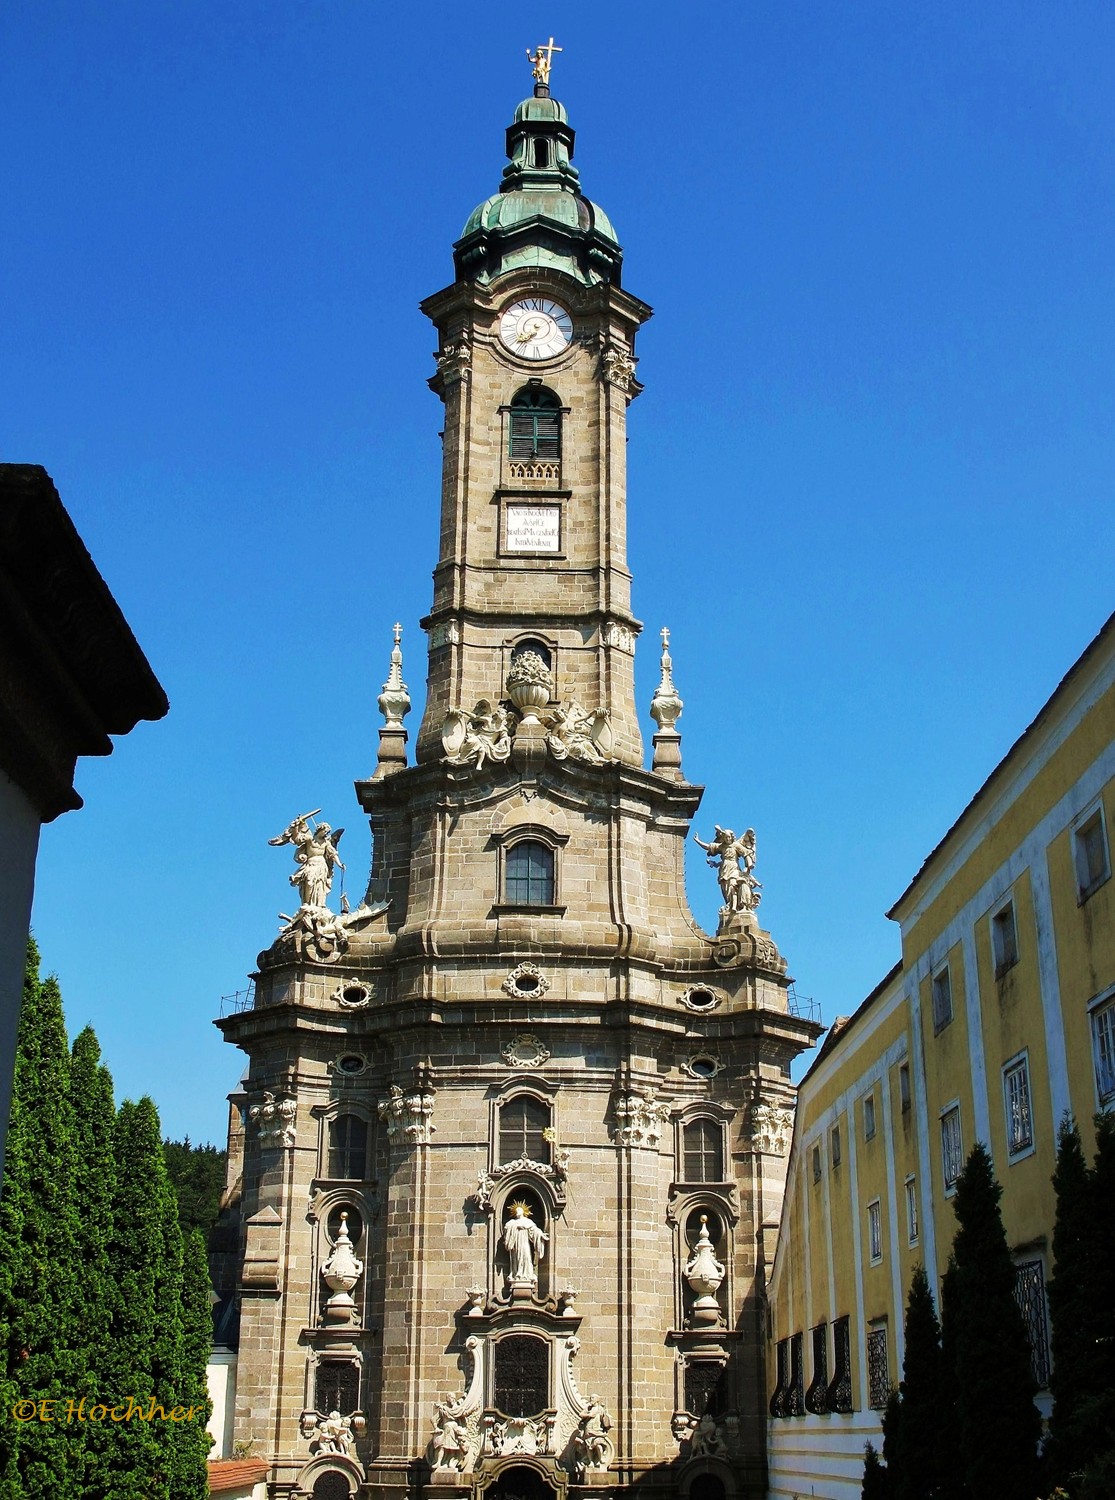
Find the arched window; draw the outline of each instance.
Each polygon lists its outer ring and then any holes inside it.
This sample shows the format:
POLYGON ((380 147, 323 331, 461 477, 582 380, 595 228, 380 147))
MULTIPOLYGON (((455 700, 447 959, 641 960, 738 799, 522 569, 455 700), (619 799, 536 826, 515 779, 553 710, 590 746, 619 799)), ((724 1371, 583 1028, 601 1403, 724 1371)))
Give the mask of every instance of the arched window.
POLYGON ((552 668, 553 663, 551 650, 544 642, 536 638, 526 638, 518 642, 511 651, 511 661, 512 665, 524 654, 531 652, 539 656, 547 668, 552 668))
POLYGON ((505 862, 505 884, 504 899, 509 903, 524 905, 553 905, 555 886, 555 858, 553 850, 538 840, 524 839, 507 850, 505 862))
POLYGON ((327 1176, 333 1179, 365 1179, 367 1172, 368 1124, 362 1119, 352 1114, 341 1114, 329 1122, 327 1176))
POLYGON ((721 1126, 711 1119, 700 1117, 683 1126, 683 1181, 691 1183, 720 1182, 724 1180, 723 1135, 721 1126))
POLYGON ((550 1107, 528 1094, 517 1094, 501 1105, 499 1115, 499 1162, 504 1165, 524 1157, 536 1162, 548 1162, 550 1158, 549 1145, 544 1134, 551 1124, 550 1107))
POLYGON ((510 413, 510 437, 509 456, 513 459, 526 459, 558 461, 561 455, 561 428, 562 410, 560 401, 552 391, 540 386, 528 386, 520 390, 512 399, 510 413))
POLYGON ((536 139, 534 143, 534 166, 537 168, 547 168, 549 164, 548 142, 543 139, 536 139))

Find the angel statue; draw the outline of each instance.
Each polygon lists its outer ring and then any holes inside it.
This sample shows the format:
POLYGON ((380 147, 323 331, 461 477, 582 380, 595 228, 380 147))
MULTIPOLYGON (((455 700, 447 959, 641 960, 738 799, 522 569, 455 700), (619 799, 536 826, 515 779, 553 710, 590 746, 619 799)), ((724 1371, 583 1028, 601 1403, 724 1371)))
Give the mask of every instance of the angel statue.
POLYGON ((715 825, 714 840, 707 843, 695 835, 695 842, 707 852, 707 863, 718 870, 718 879, 724 901, 723 912, 736 913, 753 910, 761 901, 761 884, 752 876, 756 860, 756 842, 754 830, 749 828, 739 840, 732 830, 715 825))
POLYGON ((611 732, 606 708, 588 712, 574 699, 564 708, 559 707, 550 718, 546 741, 555 759, 562 760, 568 757, 596 765, 607 764, 611 742, 611 732))
POLYGON ((345 829, 333 831, 327 822, 321 822, 311 829, 309 820, 316 816, 318 809, 294 819, 280 836, 268 841, 273 847, 291 843, 296 846, 294 857, 298 867, 295 873, 289 877, 291 885, 298 888, 302 906, 313 908, 325 908, 332 883, 334 867, 346 868, 339 858, 338 845, 345 829))
POLYGON ((452 1408, 455 1403, 450 1398, 442 1402, 435 1402, 435 1428, 432 1443, 434 1457, 433 1468, 437 1470, 446 1469, 464 1471, 468 1461, 470 1438, 466 1425, 453 1414, 452 1408))

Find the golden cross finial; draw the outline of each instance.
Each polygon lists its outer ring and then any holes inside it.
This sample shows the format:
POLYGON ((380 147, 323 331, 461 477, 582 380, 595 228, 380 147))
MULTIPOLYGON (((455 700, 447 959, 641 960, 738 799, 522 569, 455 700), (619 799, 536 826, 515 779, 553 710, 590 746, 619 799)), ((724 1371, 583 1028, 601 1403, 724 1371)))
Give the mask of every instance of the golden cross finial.
POLYGON ((532 54, 528 46, 526 54, 533 67, 533 75, 536 83, 548 87, 554 52, 563 51, 561 47, 556 46, 552 34, 547 44, 538 46, 537 51, 532 54))

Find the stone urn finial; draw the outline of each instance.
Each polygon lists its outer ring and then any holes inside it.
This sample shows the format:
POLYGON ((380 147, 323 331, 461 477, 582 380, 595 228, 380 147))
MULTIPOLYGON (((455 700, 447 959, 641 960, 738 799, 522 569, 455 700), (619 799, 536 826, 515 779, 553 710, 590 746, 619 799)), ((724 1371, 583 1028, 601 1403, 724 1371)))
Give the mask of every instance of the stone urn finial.
POLYGON ((686 1278, 696 1297, 690 1316, 690 1326, 706 1326, 719 1325, 723 1320, 716 1294, 725 1276, 725 1267, 715 1256, 708 1231, 708 1215, 700 1214, 700 1231, 693 1254, 685 1269, 686 1278))
POLYGON ((322 1274, 332 1293, 325 1307, 325 1317, 328 1322, 351 1322, 356 1307, 351 1292, 363 1271, 363 1264, 354 1254, 347 1226, 347 1212, 341 1211, 340 1224, 331 1255, 322 1267, 322 1274))
POLYGON ((527 649, 514 657, 506 680, 509 697, 522 717, 524 723, 537 722, 537 710, 546 706, 552 696, 553 682, 552 672, 538 652, 527 649))
POLYGON ((401 726, 404 717, 411 711, 411 701, 407 687, 402 677, 401 624, 396 623, 393 628, 393 646, 390 657, 390 668, 388 678, 377 701, 388 727, 401 726))

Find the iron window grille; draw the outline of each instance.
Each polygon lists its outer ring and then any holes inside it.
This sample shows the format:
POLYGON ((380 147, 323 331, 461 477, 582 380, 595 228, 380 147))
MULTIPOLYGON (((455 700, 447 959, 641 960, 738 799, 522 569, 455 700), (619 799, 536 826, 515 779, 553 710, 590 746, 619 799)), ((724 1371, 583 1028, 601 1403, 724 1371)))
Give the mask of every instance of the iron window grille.
POLYGON ((555 886, 555 858, 553 850, 537 840, 525 839, 507 849, 505 867, 505 898, 508 903, 519 905, 553 905, 555 886))
POLYGON ((346 1416, 359 1411, 359 1366, 351 1360, 322 1360, 317 1367, 315 1377, 315 1405, 318 1412, 327 1413, 335 1410, 346 1416))
POLYGON ((776 1345, 776 1386, 769 1403, 769 1410, 772 1417, 781 1418, 789 1415, 787 1408, 789 1389, 789 1339, 781 1339, 776 1345))
POLYGON ((686 1124, 683 1128, 683 1181, 690 1183, 719 1182, 723 1180, 724 1165, 723 1158, 723 1134, 721 1126, 717 1122, 704 1118, 699 1118, 686 1124))
POLYGON ((495 1344, 495 1405, 505 1417, 534 1417, 549 1408, 549 1342, 531 1335, 509 1335, 495 1344))
POLYGON ((1047 1389, 1050 1381, 1050 1353, 1043 1263, 1039 1260, 1018 1263, 1015 1268, 1015 1297, 1023 1317, 1029 1343, 1033 1377, 1039 1390, 1047 1389))
POLYGON ((814 1414, 823 1414, 828 1410, 827 1325, 823 1323, 811 1329, 813 1379, 805 1393, 804 1401, 806 1409, 814 1414))
POLYGON ((501 1166, 511 1163, 524 1157, 533 1161, 547 1163, 550 1159, 550 1147, 546 1135, 551 1123, 551 1112, 547 1105, 528 1094, 517 1094, 501 1105, 499 1113, 499 1154, 501 1166))
POLYGON ((887 1330, 885 1326, 869 1329, 867 1336, 867 1352, 869 1403, 872 1409, 885 1409, 890 1396, 891 1390, 888 1365, 887 1330))
POLYGON ((830 1411, 847 1414, 853 1411, 851 1361, 850 1320, 847 1315, 836 1320, 833 1325, 834 1372, 827 1394, 827 1406, 830 1411))
POLYGON ((688 1361, 685 1367, 684 1384, 686 1410, 694 1416, 710 1415, 719 1416, 728 1406, 725 1393, 726 1366, 718 1360, 696 1359, 688 1361))
POLYGON ((963 1152, 960 1110, 958 1104, 946 1111, 941 1118, 942 1162, 944 1186, 946 1193, 953 1192, 963 1167, 963 1152))
MULTIPOLYGON (((362 1180, 367 1176, 368 1123, 354 1114, 341 1114, 329 1122, 328 1143, 327 1176, 332 1179, 362 1180)), ((319 1407, 320 1411, 332 1409, 319 1407)))
POLYGON ((1023 1058, 1004 1071, 1004 1090, 1009 1154, 1013 1156, 1030 1150, 1033 1145, 1033 1133, 1030 1089, 1027 1060, 1023 1058))
POLYGON ((790 1341, 790 1375, 787 1402, 787 1414, 791 1416, 805 1416, 803 1352, 803 1334, 799 1332, 792 1335, 790 1341))

